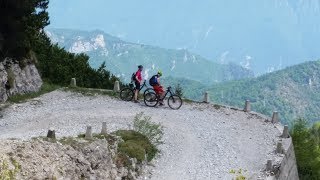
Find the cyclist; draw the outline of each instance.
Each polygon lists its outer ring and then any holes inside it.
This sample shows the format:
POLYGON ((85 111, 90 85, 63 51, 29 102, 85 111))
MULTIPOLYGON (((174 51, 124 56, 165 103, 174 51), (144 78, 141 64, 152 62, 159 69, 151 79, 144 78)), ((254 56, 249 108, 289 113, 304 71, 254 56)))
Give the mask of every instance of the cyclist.
POLYGON ((158 96, 160 96, 161 102, 160 100, 160 104, 161 106, 165 104, 163 102, 163 98, 165 94, 165 92, 163 86, 161 86, 160 81, 160 77, 162 76, 162 72, 160 71, 158 71, 158 73, 156 75, 152 76, 150 80, 149 81, 150 85, 151 85, 158 96))
POLYGON ((135 74, 134 80, 136 88, 135 92, 134 101, 136 103, 138 103, 138 95, 142 82, 142 76, 141 72, 143 71, 143 67, 144 66, 140 65, 139 64, 137 72, 135 74))

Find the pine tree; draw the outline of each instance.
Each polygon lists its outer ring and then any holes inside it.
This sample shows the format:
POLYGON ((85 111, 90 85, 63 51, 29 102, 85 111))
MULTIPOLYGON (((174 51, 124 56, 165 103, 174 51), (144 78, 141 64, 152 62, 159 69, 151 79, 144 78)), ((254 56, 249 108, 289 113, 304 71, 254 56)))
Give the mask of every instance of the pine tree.
POLYGON ((0 53, 0 58, 9 57, 14 57, 19 58, 27 56, 32 48, 32 42, 36 40, 40 32, 43 28, 49 24, 49 17, 47 11, 49 0, 0 0, 0 34, 2 35, 3 39, 2 49, 0 53))

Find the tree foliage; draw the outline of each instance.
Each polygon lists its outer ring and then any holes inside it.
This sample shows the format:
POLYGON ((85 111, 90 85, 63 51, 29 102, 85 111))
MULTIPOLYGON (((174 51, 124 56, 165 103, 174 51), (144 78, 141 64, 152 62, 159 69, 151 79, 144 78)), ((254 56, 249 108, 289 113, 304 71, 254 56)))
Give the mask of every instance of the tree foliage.
POLYGON ((89 57, 84 54, 76 54, 68 52, 63 48, 61 48, 56 44, 52 45, 49 38, 47 37, 45 33, 41 33, 41 34, 37 40, 34 44, 35 50, 37 56, 38 64, 38 68, 43 79, 49 83, 58 84, 64 86, 69 85, 71 78, 77 78, 77 85, 81 87, 100 88, 112 88, 115 81, 119 79, 106 70, 106 66, 103 62, 100 67, 97 69, 92 68, 89 63, 89 57))
POLYGON ((283 69, 283 70, 267 74, 254 78, 215 84, 210 88, 208 90, 212 96, 214 102, 243 108, 245 100, 250 100, 252 104, 252 110, 270 116, 276 109, 280 114, 281 123, 290 125, 292 120, 298 117, 304 117, 310 121, 311 123, 317 121, 320 114, 319 108, 320 106, 320 82, 317 77, 320 77, 320 60, 316 61, 312 61, 283 69))
POLYGON ((301 180, 315 180, 320 177, 320 157, 319 142, 320 134, 319 123, 316 123, 313 127, 309 128, 307 120, 301 119, 295 120, 295 122, 291 131, 291 135, 293 140, 298 168, 299 174, 301 180))
POLYGON ((18 58, 25 57, 29 53, 32 48, 32 43, 38 36, 40 32, 43 28, 49 24, 49 18, 47 10, 49 2, 48 0, 27 0, 29 1, 21 0, 0 0, 0 33, 2 37, 2 47, 0 53, 0 58, 9 57, 13 57, 18 58))
POLYGON ((183 97, 183 89, 180 84, 177 84, 175 88, 175 94, 181 97, 183 97))
POLYGON ((38 69, 43 79, 48 82, 51 83, 64 86, 69 85, 71 78, 77 78, 77 85, 82 87, 101 88, 112 88, 114 81, 119 79, 112 75, 106 69, 105 63, 101 64, 100 68, 94 69, 88 64, 89 57, 84 54, 76 54, 70 53, 57 45, 53 45, 45 33, 43 28, 49 24, 49 16, 47 10, 49 4, 49 0, 0 0, 0 38, 3 40, 0 43, 0 59, 7 57, 12 57, 17 59, 22 66, 24 63, 23 59, 26 58, 33 60, 33 62, 37 64, 38 69))

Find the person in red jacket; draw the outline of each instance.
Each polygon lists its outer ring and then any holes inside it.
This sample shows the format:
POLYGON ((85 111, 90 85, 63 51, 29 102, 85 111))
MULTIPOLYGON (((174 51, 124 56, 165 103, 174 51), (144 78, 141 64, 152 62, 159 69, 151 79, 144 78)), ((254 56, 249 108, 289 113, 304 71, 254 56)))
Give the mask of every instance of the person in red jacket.
POLYGON ((141 65, 138 66, 138 70, 135 74, 135 84, 136 88, 135 92, 134 101, 136 103, 138 103, 138 97, 139 91, 141 87, 142 81, 142 74, 141 74, 143 70, 143 66, 141 65))

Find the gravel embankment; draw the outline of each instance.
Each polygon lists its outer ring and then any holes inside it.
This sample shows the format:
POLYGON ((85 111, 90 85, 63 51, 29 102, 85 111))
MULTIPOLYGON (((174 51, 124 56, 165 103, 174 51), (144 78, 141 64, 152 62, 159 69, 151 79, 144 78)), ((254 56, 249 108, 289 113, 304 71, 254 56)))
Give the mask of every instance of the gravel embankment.
POLYGON ((15 104, 4 110, 3 114, 4 116, 0 121, 0 138, 29 138, 35 136, 45 136, 49 127, 54 127, 57 132, 57 136, 74 136, 85 131, 85 127, 89 125, 93 126, 93 132, 99 132, 103 121, 107 122, 109 131, 130 128, 133 119, 136 114, 142 111, 151 116, 153 121, 162 123, 165 127, 165 144, 160 147, 162 151, 161 156, 153 162, 155 167, 150 167, 151 175, 151 179, 165 179, 169 180, 184 179, 231 179, 236 176, 229 173, 230 170, 246 169, 250 175, 259 174, 260 171, 264 169, 267 159, 274 159, 275 156, 273 152, 280 132, 272 124, 247 113, 224 108, 216 109, 210 105, 204 104, 184 104, 180 110, 172 110, 167 107, 149 108, 142 104, 136 104, 129 102, 125 102, 105 96, 85 96, 69 92, 59 91, 56 91, 22 104, 15 104))

